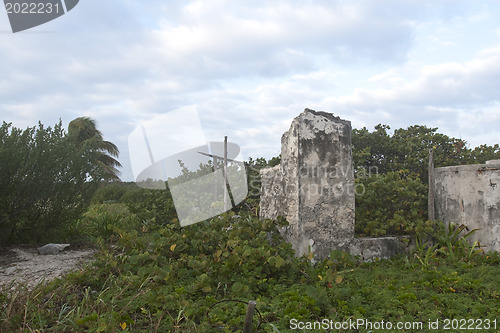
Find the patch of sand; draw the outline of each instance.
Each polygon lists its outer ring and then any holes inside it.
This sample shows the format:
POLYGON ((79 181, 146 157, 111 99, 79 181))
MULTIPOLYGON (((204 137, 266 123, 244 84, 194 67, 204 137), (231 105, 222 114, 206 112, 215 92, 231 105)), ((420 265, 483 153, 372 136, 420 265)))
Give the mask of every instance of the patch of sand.
POLYGON ((15 247, 0 251, 0 285, 8 285, 12 283, 16 284, 20 283, 32 287, 36 285, 43 280, 49 281, 61 276, 73 270, 80 268, 83 262, 91 259, 96 250, 92 249, 84 249, 66 250, 56 255, 40 255, 36 248, 26 247, 15 247))

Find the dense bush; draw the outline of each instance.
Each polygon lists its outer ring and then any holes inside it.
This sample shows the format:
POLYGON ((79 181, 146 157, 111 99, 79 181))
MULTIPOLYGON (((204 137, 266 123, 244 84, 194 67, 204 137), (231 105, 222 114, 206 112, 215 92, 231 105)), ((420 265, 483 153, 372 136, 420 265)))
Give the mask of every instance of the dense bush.
POLYGON ((82 217, 76 221, 74 229, 82 240, 94 240, 100 238, 107 242, 112 242, 117 238, 117 230, 121 230, 123 229, 130 230, 139 229, 142 224, 140 220, 136 215, 131 213, 125 204, 115 203, 107 203, 105 204, 95 204, 89 207, 88 211, 84 213, 82 217))
POLYGON ((102 177, 101 170, 95 167, 94 162, 97 157, 95 152, 90 149, 79 149, 72 140, 68 140, 60 122, 53 127, 45 127, 40 123, 37 127, 33 127, 22 130, 14 127, 4 122, 0 129, 0 245, 10 242, 33 242, 53 239, 61 235, 54 234, 60 226, 73 220, 85 211, 94 191, 102 177))
POLYGON ((136 185, 133 183, 126 183, 117 182, 113 183, 104 184, 98 188, 94 194, 92 199, 92 203, 100 203, 98 204, 107 203, 113 203, 120 202, 123 195, 128 192, 129 189, 136 188, 136 185))
POLYGON ((428 186, 422 182, 418 176, 414 173, 410 174, 402 170, 398 172, 389 172, 386 174, 374 175, 356 178, 356 182, 357 186, 362 185, 364 192, 357 195, 356 202, 356 220, 355 229, 357 234, 374 236, 415 234, 417 226, 424 225, 427 219, 427 190, 428 186))

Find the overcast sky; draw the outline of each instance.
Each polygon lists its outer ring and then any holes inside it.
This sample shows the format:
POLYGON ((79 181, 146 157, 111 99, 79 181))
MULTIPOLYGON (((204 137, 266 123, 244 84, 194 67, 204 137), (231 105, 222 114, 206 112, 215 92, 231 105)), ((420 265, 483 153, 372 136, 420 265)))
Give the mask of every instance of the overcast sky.
POLYGON ((437 127, 444 134, 466 140, 472 146, 500 143, 500 1, 421 0, 395 1, 231 0, 182 1, 82 0, 74 9, 56 20, 23 32, 12 34, 5 9, 0 11, 0 119, 22 128, 38 124, 53 125, 61 118, 65 127, 72 119, 83 115, 95 118, 106 139, 117 144, 121 152, 122 179, 132 180, 127 138, 138 124, 169 111, 189 106, 197 108, 207 141, 221 141, 225 135, 242 147, 243 158, 263 156, 269 158, 280 153, 280 136, 288 129, 292 119, 306 108, 330 112, 352 122, 353 128, 367 127, 371 130, 377 123, 388 124, 392 129, 414 125, 437 127))

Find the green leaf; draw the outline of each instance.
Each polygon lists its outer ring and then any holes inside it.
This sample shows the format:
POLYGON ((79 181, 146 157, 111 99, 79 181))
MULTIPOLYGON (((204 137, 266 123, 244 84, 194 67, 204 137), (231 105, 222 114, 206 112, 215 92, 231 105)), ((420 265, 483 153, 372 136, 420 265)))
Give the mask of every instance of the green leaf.
POLYGON ((278 255, 279 256, 276 256, 275 264, 277 268, 278 268, 284 265, 285 264, 285 260, 278 255))
POLYGON ((244 286, 241 282, 235 282, 231 288, 232 293, 238 294, 239 293, 243 290, 244 286))

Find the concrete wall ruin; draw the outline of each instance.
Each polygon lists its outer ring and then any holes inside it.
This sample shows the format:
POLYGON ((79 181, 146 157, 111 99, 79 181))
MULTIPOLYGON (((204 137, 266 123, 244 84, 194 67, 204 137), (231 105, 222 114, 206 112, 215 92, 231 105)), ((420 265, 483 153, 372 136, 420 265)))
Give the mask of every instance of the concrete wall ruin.
POLYGON ((486 251, 492 250, 500 252, 500 159, 479 165, 468 165, 444 167, 434 169, 434 178, 435 204, 436 218, 446 223, 451 222, 467 225, 470 230, 479 228, 470 238, 472 242, 479 241, 486 251))
MULTIPOLYGON (((285 239, 292 244, 297 256, 313 252, 316 258, 326 258, 332 250, 344 250, 367 261, 377 258, 389 258, 409 248, 397 237, 367 238, 354 238, 355 213, 354 209, 355 197, 353 166, 351 147, 351 123, 325 112, 307 109, 293 120, 290 129, 282 135, 281 164, 275 167, 261 170, 261 218, 275 219, 279 216, 285 217, 290 225, 280 231, 285 239)), ((500 159, 483 165, 470 165, 433 168, 434 200, 436 218, 446 222, 450 221, 466 225, 471 229, 480 229, 471 237, 471 241, 477 241, 488 250, 500 251, 500 159)))
POLYGON ((366 260, 391 257, 400 251, 400 241, 394 237, 354 239, 355 211, 355 194, 351 139, 351 123, 325 112, 306 109, 306 110, 293 120, 290 129, 283 134, 281 141, 281 164, 271 168, 261 170, 261 199, 260 210, 261 218, 275 219, 279 216, 285 217, 290 225, 281 231, 285 239, 292 244, 297 256, 313 252, 316 258, 325 258, 335 249, 347 251, 366 260))
POLYGON ((298 256, 309 252, 310 247, 321 256, 329 254, 333 244, 340 247, 347 246, 349 241, 354 237, 354 179, 351 150, 351 125, 349 121, 343 120, 328 113, 306 109, 303 113, 293 120, 290 129, 282 135, 281 164, 273 168, 262 170, 261 217, 268 218, 285 217, 289 223, 288 228, 282 232, 287 241, 291 242, 298 256))

